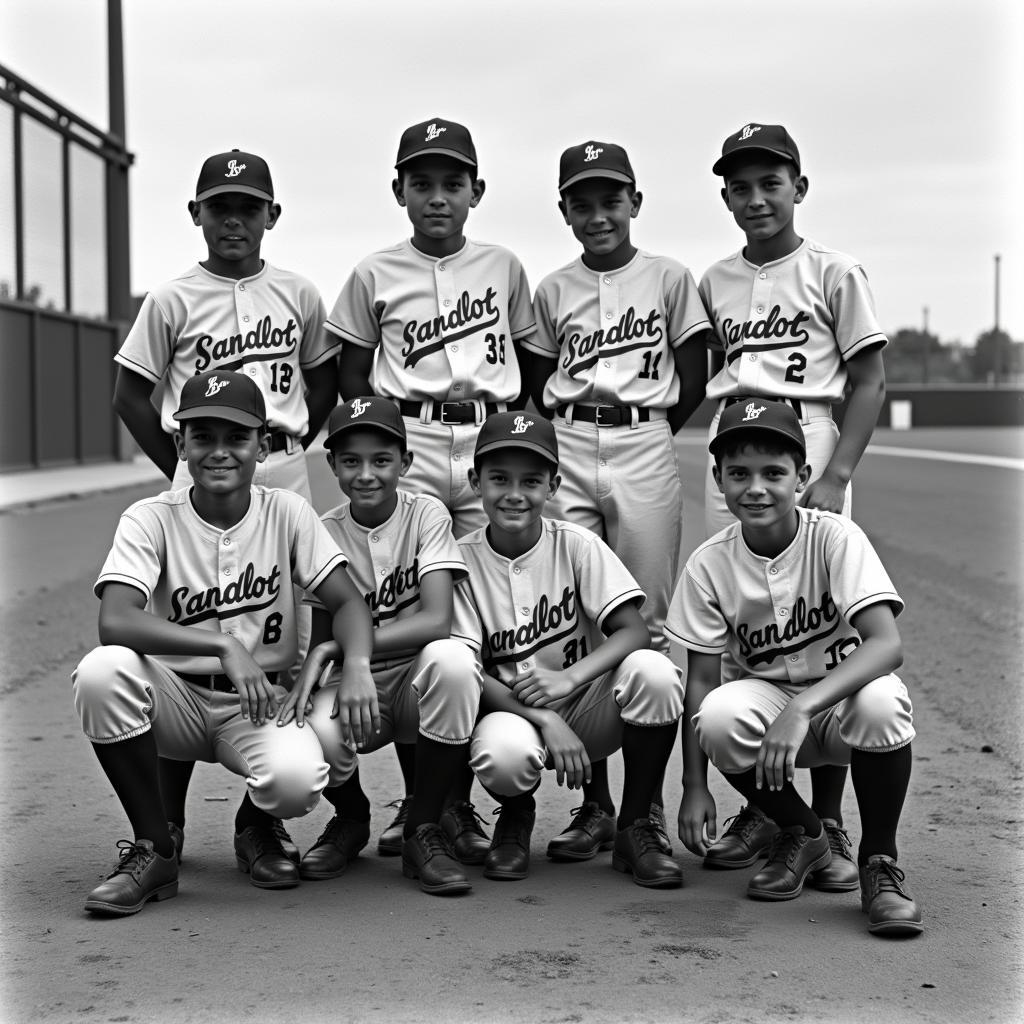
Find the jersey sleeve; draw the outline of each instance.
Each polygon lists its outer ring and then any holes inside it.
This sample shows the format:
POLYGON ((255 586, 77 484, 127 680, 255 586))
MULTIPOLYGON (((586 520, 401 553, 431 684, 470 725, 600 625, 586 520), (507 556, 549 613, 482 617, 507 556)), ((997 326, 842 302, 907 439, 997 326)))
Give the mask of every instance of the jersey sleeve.
POLYGON ((861 610, 873 604, 885 602, 891 605, 894 615, 899 615, 904 605, 880 559, 861 528, 850 521, 840 521, 824 548, 828 562, 831 597, 837 609, 847 622, 861 610))
POLYGON ((692 565, 688 563, 680 577, 670 603, 665 624, 665 634, 668 639, 698 653, 717 655, 727 652, 730 630, 714 594, 696 578, 692 565))
POLYGON ((119 364, 156 384, 160 382, 173 358, 176 342, 175 331, 168 317, 151 292, 145 298, 134 323, 114 359, 119 364))
POLYGON ((341 347, 341 340, 326 329, 326 312, 324 302, 318 292, 310 286, 310 293, 303 309, 304 319, 302 326, 302 342, 300 348, 299 359, 300 369, 310 369, 320 365, 336 355, 341 347))
POLYGON ((454 609, 450 638, 463 642, 479 655, 483 647, 483 625, 468 578, 464 578, 454 588, 454 609))
POLYGON ((309 504, 299 496, 288 494, 294 501, 294 511, 292 517, 291 547, 292 551, 292 578, 294 583, 308 591, 315 591, 335 568, 347 565, 347 559, 309 504))
POLYGON ((577 575, 580 599, 587 617, 601 629, 609 614, 625 602, 636 601, 638 608, 645 599, 644 593, 620 560, 605 542, 593 534, 582 540, 577 560, 577 575))
POLYGON ((430 502, 422 517, 419 532, 417 558, 419 567, 417 572, 421 578, 431 572, 439 570, 449 570, 455 582, 467 577, 467 567, 452 531, 452 521, 449 513, 440 502, 430 502))
POLYGON ((510 261, 509 276, 509 306, 508 315, 512 339, 518 341, 534 333, 536 329, 536 319, 530 299, 530 289, 525 271, 518 259, 513 256, 510 261))
POLYGON ((527 350, 551 359, 557 359, 559 352, 553 308, 555 299, 546 281, 542 281, 534 297, 533 308, 536 330, 529 338, 523 342, 523 347, 527 350))
POLYGON ((712 317, 713 307, 710 279, 706 273, 702 278, 698 287, 698 293, 709 320, 709 326, 711 333, 707 340, 708 347, 723 350, 724 346, 714 326, 712 317))
POLYGON ((681 265, 675 265, 673 274, 667 284, 666 307, 669 343, 674 349, 697 334, 709 330, 711 326, 702 297, 692 276, 688 269, 681 265))
POLYGON ((887 339, 877 320, 872 294, 863 268, 857 265, 843 275, 828 297, 829 307, 833 317, 836 342, 843 359, 847 360, 869 346, 887 344, 887 339))
POLYGON ((343 286, 335 303, 325 322, 325 329, 361 347, 374 348, 379 345, 381 337, 379 317, 375 305, 371 287, 365 279, 361 269, 356 267, 343 286))
POLYGON ((121 516, 112 545, 94 587, 95 596, 101 597, 103 588, 107 583, 115 582, 127 584, 141 591, 149 602, 160 578, 165 561, 163 533, 143 523, 142 519, 130 508, 121 516))

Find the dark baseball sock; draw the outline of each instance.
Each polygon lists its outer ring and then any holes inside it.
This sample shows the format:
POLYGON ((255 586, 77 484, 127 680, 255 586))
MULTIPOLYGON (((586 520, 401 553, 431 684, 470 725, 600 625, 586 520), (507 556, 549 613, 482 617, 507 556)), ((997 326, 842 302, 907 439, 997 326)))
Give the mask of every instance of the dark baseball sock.
POLYGON ((464 762, 454 774, 452 784, 446 800, 446 804, 461 801, 470 802, 471 791, 475 776, 468 763, 468 752, 464 762))
POLYGON ((843 823, 841 806, 848 770, 845 765, 820 765, 810 769, 812 792, 812 809, 819 819, 826 818, 835 820, 841 827, 843 823))
POLYGON ((766 786, 758 789, 755 784, 755 769, 751 768, 745 772, 725 775, 726 780, 746 798, 748 802, 760 810, 782 828, 800 826, 809 836, 819 836, 822 827, 820 820, 799 794, 790 782, 785 783, 781 790, 770 791, 766 786))
POLYGON ((910 744, 896 750, 881 752, 851 751, 851 773, 860 813, 862 834, 858 852, 858 864, 863 866, 871 855, 882 854, 897 859, 896 833, 911 775, 912 765, 912 750, 910 744))
POLYGON ((591 762, 591 781, 583 784, 583 802, 594 802, 609 815, 615 815, 615 806, 610 793, 608 778, 608 763, 606 759, 591 762))
POLYGON ((338 817, 342 819, 362 822, 370 820, 370 803, 362 788, 357 766, 350 778, 339 786, 326 788, 323 792, 323 796, 330 802, 335 809, 338 817))
POLYGON ((435 824, 439 821, 448 795, 461 770, 467 765, 469 743, 453 744, 442 743, 419 734, 415 749, 415 761, 417 768, 412 802, 404 829, 404 837, 408 839, 421 824, 435 824))
POLYGON ((622 753, 625 771, 622 799, 617 824, 618 829, 628 828, 638 819, 649 817, 651 801, 659 787, 678 732, 678 722, 662 726, 643 727, 627 724, 623 727, 622 753))
POLYGON ((394 742, 394 748, 402 774, 406 797, 414 795, 416 755, 416 743, 402 743, 394 742))
POLYGON ((92 744, 97 758, 123 807, 133 830, 135 839, 149 839, 157 853, 165 857, 172 856, 174 848, 167 827, 167 819, 160 796, 158 760, 156 744, 151 729, 140 735, 111 744, 92 744))
POLYGON ((259 808, 253 803, 248 792, 246 792, 236 812, 235 821, 235 834, 240 834, 246 827, 252 827, 268 829, 272 827, 275 820, 273 816, 259 808))
POLYGON ((185 824, 185 806, 188 789, 195 765, 195 761, 178 761, 162 757, 158 758, 160 789, 164 810, 168 822, 172 822, 183 828, 185 824))
POLYGON ((517 813, 529 813, 535 811, 536 803, 532 790, 530 793, 517 795, 513 797, 495 797, 501 804, 502 811, 506 810, 517 813))

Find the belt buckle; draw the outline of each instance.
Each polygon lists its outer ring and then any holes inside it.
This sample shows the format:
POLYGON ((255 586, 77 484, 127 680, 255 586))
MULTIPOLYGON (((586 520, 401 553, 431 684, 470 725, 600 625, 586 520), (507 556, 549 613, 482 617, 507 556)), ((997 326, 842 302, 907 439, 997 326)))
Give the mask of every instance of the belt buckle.
MULTIPOLYGON (((448 420, 449 408, 460 409, 465 407, 468 403, 462 402, 440 402, 441 410, 441 415, 440 422, 444 425, 459 425, 468 422, 464 419, 457 418, 448 420)), ((452 416, 456 415, 453 411, 452 416)))
POLYGON ((599 406, 595 406, 595 426, 602 427, 617 426, 621 424, 621 420, 618 416, 618 408, 614 406, 599 406), (611 414, 616 414, 616 421, 606 421, 602 418, 606 410, 611 414))

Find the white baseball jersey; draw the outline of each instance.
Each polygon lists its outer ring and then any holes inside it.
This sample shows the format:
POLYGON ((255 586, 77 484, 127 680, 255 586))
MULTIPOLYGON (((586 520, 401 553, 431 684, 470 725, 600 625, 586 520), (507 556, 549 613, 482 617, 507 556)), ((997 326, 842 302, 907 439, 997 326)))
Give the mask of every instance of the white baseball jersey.
POLYGON ((578 259, 543 278, 533 302, 538 331, 523 347, 559 362, 545 387, 543 401, 551 409, 562 403, 616 404, 665 409, 676 405, 680 387, 672 350, 711 326, 690 272, 676 260, 639 251, 627 265, 615 271, 594 272, 578 259))
MULTIPOLYGON (((428 573, 448 569, 456 581, 466 575, 465 562, 451 532, 451 517, 441 502, 430 495, 418 495, 399 489, 397 509, 386 522, 376 527, 365 527, 354 521, 347 501, 320 517, 328 532, 349 558, 348 571, 371 611, 374 627, 411 616, 420 610, 420 582, 428 573)), ((313 597, 309 603, 320 606, 313 597)), ((394 654, 384 660, 395 661, 394 654)))
POLYGON ((744 542, 740 523, 734 523, 697 548, 687 562, 674 593, 665 627, 667 637, 689 649, 706 654, 730 654, 723 661, 723 680, 753 677, 793 684, 812 683, 820 679, 861 642, 849 620, 859 611, 875 603, 888 602, 897 616, 904 606, 881 562, 862 530, 847 517, 797 506, 799 525, 796 539, 775 559, 754 555, 744 542))
POLYGON ((522 556, 510 560, 496 553, 487 540, 485 527, 458 540, 470 575, 455 588, 455 619, 451 637, 462 640, 479 654, 485 670, 511 688, 518 673, 538 665, 553 670, 565 669, 591 652, 603 637, 599 629, 609 614, 626 601, 643 602, 644 594, 611 549, 592 532, 568 522, 544 519, 541 540, 522 556))
MULTIPOLYGON (((147 611, 171 622, 234 635, 265 671, 289 669, 297 655, 296 604, 292 583, 312 591, 336 568, 347 561, 308 502, 292 492, 253 486, 249 510, 238 524, 224 531, 200 518, 189 498, 190 488, 165 492, 135 503, 122 514, 113 543, 94 588, 98 597, 108 582, 125 583, 143 592, 147 611)), ((195 673, 222 673, 223 667, 216 657, 161 655, 159 660, 175 671, 195 673)))
POLYGON ((535 327, 527 279, 519 260, 504 247, 467 240, 461 251, 444 258, 429 257, 407 241, 372 254, 358 264, 343 287, 325 325, 348 343, 376 350, 371 379, 373 393, 394 399, 460 401, 478 399, 497 402, 511 401, 521 393, 520 369, 511 343, 532 333, 535 327))
POLYGON ((707 385, 709 399, 751 394, 773 397, 835 402, 842 400, 847 377, 845 362, 869 346, 888 343, 878 323, 865 271, 853 258, 806 239, 792 254, 760 266, 747 261, 741 251, 711 266, 700 281, 700 292, 714 325, 715 343, 725 351, 725 365, 707 385))
POLYGON ((324 305, 314 285, 301 276, 265 263, 258 274, 238 281, 214 275, 197 264, 184 274, 149 293, 115 361, 156 384, 167 378, 161 406, 161 423, 169 434, 179 428, 172 415, 177 409, 182 388, 189 377, 210 369, 227 369, 250 374, 259 384, 265 398, 269 427, 300 438, 308 431, 308 416, 301 370, 314 367, 337 355, 341 344, 323 329, 324 305))

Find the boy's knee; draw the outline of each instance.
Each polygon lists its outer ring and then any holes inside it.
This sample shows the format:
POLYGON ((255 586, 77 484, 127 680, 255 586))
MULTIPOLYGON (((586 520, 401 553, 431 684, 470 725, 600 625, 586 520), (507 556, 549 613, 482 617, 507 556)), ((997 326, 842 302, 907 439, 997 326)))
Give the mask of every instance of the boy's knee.
POLYGON ((105 743, 129 738, 148 729, 153 703, 146 682, 147 669, 141 656, 129 648, 114 645, 96 647, 83 658, 72 674, 74 703, 86 736, 93 742, 105 743))
POLYGON ((745 708, 736 701, 728 686, 724 685, 712 690, 705 698, 693 719, 694 728, 699 744, 710 760, 721 772, 736 773, 744 771, 753 765, 765 730, 753 715, 745 713, 745 708))
POLYGON ((903 746, 912 741, 915 735, 912 706, 907 689, 898 676, 890 674, 873 680, 847 699, 841 718, 840 732, 843 739, 852 748, 866 750, 889 750, 903 746))
POLYGON ((470 745, 470 765, 483 787, 496 797, 511 797, 532 791, 539 781, 544 766, 545 750, 538 731, 525 719, 509 712, 493 712, 483 717, 474 730, 470 745))
POLYGON ((319 691, 313 698, 313 710, 306 716, 304 729, 312 729, 321 746, 323 755, 328 767, 328 778, 327 785, 334 787, 342 784, 352 776, 358 764, 357 750, 342 741, 340 727, 337 719, 331 717, 336 687, 328 687, 319 691))
POLYGON ((482 680, 476 655, 465 643, 451 639, 441 639, 429 643, 420 654, 421 664, 426 669, 427 683, 423 690, 439 686, 447 693, 458 694, 474 697, 478 700, 482 687, 482 680))
MULTIPOLYGON (((311 743, 298 743, 296 749, 287 751, 287 756, 275 756, 250 775, 247 782, 251 798, 256 806, 276 818, 292 818, 307 815, 316 805, 324 788, 328 785, 329 768, 322 755, 316 737, 310 732, 311 743)), ((299 731, 294 724, 287 727, 299 731)), ((262 728, 278 728, 271 724, 262 728)))
POLYGON ((682 714, 685 690, 680 671, 665 655, 653 650, 640 650, 630 654, 621 663, 620 672, 623 683, 618 696, 623 720, 629 724, 644 726, 657 726, 670 724, 678 720, 682 714))

